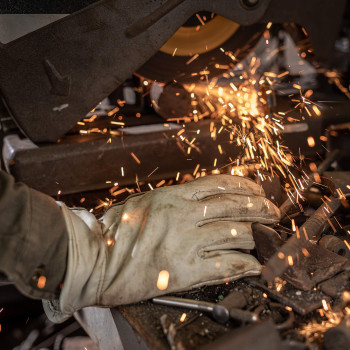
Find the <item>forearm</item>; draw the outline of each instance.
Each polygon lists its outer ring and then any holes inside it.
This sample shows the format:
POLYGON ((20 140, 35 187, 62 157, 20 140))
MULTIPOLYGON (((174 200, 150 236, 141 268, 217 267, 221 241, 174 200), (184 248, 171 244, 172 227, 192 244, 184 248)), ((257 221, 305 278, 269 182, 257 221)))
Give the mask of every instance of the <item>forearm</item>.
POLYGON ((0 271, 6 274, 9 279, 14 282, 20 291, 29 297, 51 299, 59 294, 61 284, 64 278, 66 266, 68 239, 66 225, 60 208, 53 199, 20 183, 15 184, 12 177, 0 170, 0 271))

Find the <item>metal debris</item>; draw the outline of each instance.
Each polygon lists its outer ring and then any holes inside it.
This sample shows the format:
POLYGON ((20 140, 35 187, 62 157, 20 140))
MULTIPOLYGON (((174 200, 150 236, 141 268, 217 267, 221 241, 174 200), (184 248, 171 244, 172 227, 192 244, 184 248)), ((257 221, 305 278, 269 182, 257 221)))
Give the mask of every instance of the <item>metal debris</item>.
POLYGON ((317 241, 322 231, 329 225, 328 220, 341 205, 341 200, 332 196, 325 203, 318 208, 310 218, 299 228, 299 232, 296 232, 283 246, 279 248, 269 260, 262 272, 263 277, 268 281, 273 281, 277 276, 281 276, 294 261, 296 261, 297 257, 302 255, 303 249, 312 249, 313 246, 309 242, 308 240, 317 241))
MULTIPOLYGON (((350 266, 349 260, 322 247, 311 243, 309 241, 305 241, 300 253, 293 258, 288 260, 285 271, 281 275, 286 280, 295 287, 306 291, 310 290, 318 283, 330 278, 341 271, 350 266)), ((284 247, 283 242, 276 231, 263 225, 257 223, 252 225, 253 229, 253 234, 256 244, 256 248, 261 262, 269 264, 271 257, 282 251, 284 247)), ((278 255, 279 264, 284 267, 283 261, 278 255)))
POLYGON ((276 300, 277 302, 290 307, 297 313, 301 315, 306 315, 311 312, 321 307, 322 307, 322 300, 329 300, 329 297, 328 297, 320 291, 301 291, 297 290, 293 287, 287 283, 283 287, 277 291, 276 287, 270 288, 266 285, 262 279, 254 277, 250 277, 245 279, 248 284, 252 286, 260 289, 264 291, 272 300, 276 300))
POLYGON ((323 282, 319 285, 319 289, 326 294, 332 297, 333 298, 339 297, 342 293, 344 291, 350 291, 350 271, 345 271, 323 282))
POLYGON ((347 246, 344 241, 337 237, 332 235, 326 235, 322 237, 318 243, 321 246, 329 250, 330 251, 335 253, 348 259, 350 258, 350 252, 347 246))
POLYGON ((229 350, 233 349, 246 350, 279 350, 283 349, 282 343, 278 333, 272 320, 267 321, 247 326, 230 332, 216 341, 203 347, 201 350, 209 350, 213 349, 218 350, 229 350))
POLYGON ((160 321, 164 334, 165 334, 170 347, 173 350, 183 350, 185 349, 182 344, 180 340, 176 340, 176 329, 174 324, 170 321, 168 316, 165 314, 161 316, 160 321))

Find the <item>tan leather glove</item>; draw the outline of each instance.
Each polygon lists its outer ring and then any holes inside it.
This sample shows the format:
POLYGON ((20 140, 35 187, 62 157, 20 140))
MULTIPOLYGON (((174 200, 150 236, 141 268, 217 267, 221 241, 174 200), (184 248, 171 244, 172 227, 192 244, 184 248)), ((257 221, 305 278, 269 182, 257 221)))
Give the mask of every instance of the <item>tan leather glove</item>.
POLYGON ((279 209, 266 199, 262 189, 250 179, 227 175, 214 175, 205 177, 180 185, 163 188, 129 197, 125 202, 110 207, 100 221, 96 221, 95 216, 83 209, 69 209, 63 204, 62 209, 66 220, 69 234, 68 263, 66 275, 59 302, 59 308, 52 303, 45 303, 45 308, 49 318, 55 322, 64 321, 76 311, 87 306, 113 306, 132 303, 168 293, 186 290, 210 284, 217 284, 260 273, 260 264, 254 257, 238 250, 255 248, 251 230, 251 223, 256 222, 271 224, 278 221, 280 216, 279 209))

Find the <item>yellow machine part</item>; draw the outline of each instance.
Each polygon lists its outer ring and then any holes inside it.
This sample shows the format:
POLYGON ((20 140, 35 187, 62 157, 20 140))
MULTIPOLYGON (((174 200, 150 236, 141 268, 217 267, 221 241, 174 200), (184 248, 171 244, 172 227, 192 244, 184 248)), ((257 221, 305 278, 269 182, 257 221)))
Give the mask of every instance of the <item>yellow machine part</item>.
POLYGON ((200 54, 211 51, 224 43, 239 29, 240 25, 232 21, 221 16, 218 15, 204 25, 200 25, 195 27, 180 27, 166 43, 161 47, 160 51, 167 54, 175 56, 191 56, 195 54, 200 54))

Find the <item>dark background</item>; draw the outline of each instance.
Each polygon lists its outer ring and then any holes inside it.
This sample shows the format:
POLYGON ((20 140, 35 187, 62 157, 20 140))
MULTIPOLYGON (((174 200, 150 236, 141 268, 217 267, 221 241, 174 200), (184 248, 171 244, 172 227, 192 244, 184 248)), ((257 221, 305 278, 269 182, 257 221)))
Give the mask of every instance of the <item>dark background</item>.
POLYGON ((72 13, 77 11, 97 1, 98 0, 16 0, 0 0, 0 14, 63 14, 72 13))

